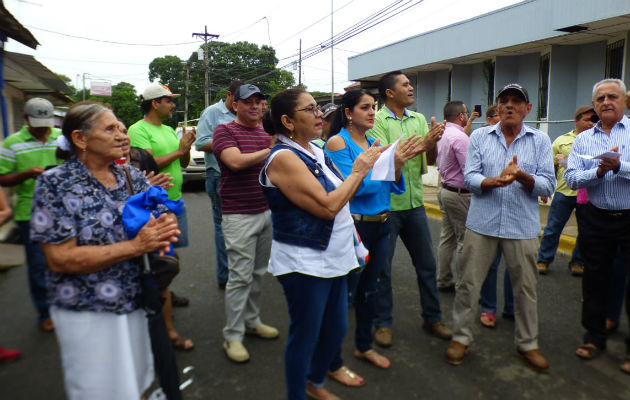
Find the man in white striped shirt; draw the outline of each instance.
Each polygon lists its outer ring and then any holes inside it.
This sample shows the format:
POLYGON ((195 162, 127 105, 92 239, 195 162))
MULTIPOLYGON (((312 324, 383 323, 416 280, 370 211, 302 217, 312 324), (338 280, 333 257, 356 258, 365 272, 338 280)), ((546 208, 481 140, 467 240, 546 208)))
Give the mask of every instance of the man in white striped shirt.
POLYGON ((537 275, 536 261, 540 228, 537 197, 551 195, 556 187, 551 144, 547 134, 522 124, 532 107, 526 89, 515 83, 507 85, 498 92, 497 99, 500 124, 480 128, 472 133, 467 149, 464 182, 468 190, 472 192, 471 203, 467 217, 462 256, 461 277, 457 284, 453 313, 453 338, 446 353, 447 361, 453 365, 460 365, 473 339, 472 332, 481 287, 498 250, 502 251, 513 284, 515 301, 515 342, 517 351, 531 366, 541 371, 549 369, 549 364, 538 348, 537 275))
MULTIPOLYGON (((592 103, 600 120, 594 127, 584 132, 577 137, 569 157, 565 180, 572 189, 585 188, 589 198, 589 203, 577 211, 579 232, 578 243, 584 259, 582 324, 586 331, 582 345, 575 351, 578 357, 589 360, 595 358, 606 346, 607 333, 605 327, 607 290, 614 259, 617 253, 617 248, 621 248, 624 265, 630 263, 630 120, 624 113, 624 96, 626 88, 622 80, 616 79, 604 79, 594 85, 592 103)), ((630 339, 628 349, 630 354, 630 339)))

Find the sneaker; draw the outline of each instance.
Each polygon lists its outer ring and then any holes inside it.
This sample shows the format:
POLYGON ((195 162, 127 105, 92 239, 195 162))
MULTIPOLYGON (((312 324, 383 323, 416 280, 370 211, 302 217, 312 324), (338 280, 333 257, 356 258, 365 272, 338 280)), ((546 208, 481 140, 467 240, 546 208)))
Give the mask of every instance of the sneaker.
POLYGON ((571 275, 576 276, 582 276, 584 272, 584 266, 576 263, 574 263, 570 265, 570 269, 571 275))
POLYGON ((229 359, 237 363, 241 363, 249 361, 250 357, 248 352, 244 346, 243 346, 242 342, 236 341, 231 342, 225 341, 223 344, 223 348, 225 352, 229 359))
POLYGON ((376 344, 382 347, 392 347, 392 332, 391 328, 387 327, 381 327, 377 328, 374 334, 374 340, 376 344))
POLYGON ((548 264, 543 262, 538 262, 537 264, 537 268, 540 275, 546 275, 548 271, 548 264))
POLYGON ((279 331, 275 328, 262 323, 255 327, 256 328, 252 328, 246 327, 246 334, 250 335, 254 335, 266 339, 276 339, 279 335, 279 331))
POLYGON ((425 321, 423 324, 423 328, 429 332, 433 335, 441 339, 446 340, 450 340, 452 336, 452 332, 442 321, 430 324, 425 321))

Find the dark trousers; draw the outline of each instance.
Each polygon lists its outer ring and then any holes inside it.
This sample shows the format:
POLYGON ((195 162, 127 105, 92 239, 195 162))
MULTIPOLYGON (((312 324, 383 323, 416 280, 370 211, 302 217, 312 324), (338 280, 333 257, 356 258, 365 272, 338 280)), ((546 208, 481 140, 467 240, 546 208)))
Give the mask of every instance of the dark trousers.
POLYGON ((41 247, 38 243, 31 242, 30 237, 30 221, 17 221, 17 225, 19 226, 23 243, 24 244, 28 274, 29 286, 32 300, 38 313, 38 323, 42 322, 50 317, 47 298, 46 279, 45 275, 47 268, 46 260, 41 247))
POLYGON ((630 211, 622 211, 618 212, 598 209, 590 203, 577 209, 578 228, 579 232, 578 241, 584 262, 584 274, 582 284, 583 305, 582 310, 582 325, 587 331, 584 336, 584 343, 591 343, 602 349, 606 347, 606 340, 607 336, 605 326, 609 284, 616 256, 619 250, 623 264, 630 269, 630 211))
POLYGON ((298 273, 290 273, 277 277, 282 286, 287 300, 290 318, 289 334, 285 352, 285 373, 287 389, 287 399, 292 400, 304 400, 307 380, 317 386, 321 386, 325 379, 327 371, 341 344, 347 330, 347 276, 326 279, 298 273))

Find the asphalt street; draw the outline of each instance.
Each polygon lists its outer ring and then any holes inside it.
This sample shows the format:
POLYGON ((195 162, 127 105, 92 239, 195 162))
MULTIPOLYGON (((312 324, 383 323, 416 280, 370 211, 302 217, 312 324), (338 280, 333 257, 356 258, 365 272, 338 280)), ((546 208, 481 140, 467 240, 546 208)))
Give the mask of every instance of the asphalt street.
MULTIPOLYGON (((352 357, 354 318, 350 310, 350 328, 343 347, 343 355, 347 365, 365 378, 367 384, 360 388, 348 388, 327 380, 326 387, 343 399, 436 399, 555 399, 607 399, 630 399, 630 378, 618 369, 626 349, 623 340, 629 329, 625 316, 618 332, 610 337, 608 349, 596 360, 585 362, 573 355, 584 333, 580 323, 580 279, 569 275, 566 258, 561 256, 552 264, 550 273, 539 278, 538 295, 540 328, 539 345, 552 365, 548 374, 533 372, 516 354, 513 338, 513 322, 499 318, 495 330, 475 325, 475 341, 462 366, 454 367, 447 363, 444 355, 448 342, 430 336, 423 329, 415 274, 406 250, 400 241, 394 259, 394 346, 379 350, 392 361, 391 369, 382 370, 352 357)), ((193 339, 197 346, 192 352, 178 354, 179 367, 194 366, 194 381, 184 392, 185 399, 220 399, 251 400, 284 398, 284 377, 283 354, 289 323, 286 304, 280 284, 268 274, 263 280, 262 317, 264 322, 279 328, 281 335, 279 339, 271 341, 247 337, 244 343, 251 355, 251 361, 240 365, 229 361, 221 349, 224 320, 224 293, 216 284, 210 201, 200 186, 189 187, 184 196, 188 210, 191 246, 181 252, 182 272, 172 285, 176 294, 191 298, 190 307, 175 309, 175 323, 180 333, 193 339)), ((9 364, 0 364, 0 399, 64 399, 63 380, 57 343, 54 334, 41 333, 35 323, 35 312, 29 297, 24 266, 0 273, 0 346, 22 349, 22 359, 9 364)), ((454 294, 441 294, 443 319, 450 326, 454 294)), ((440 226, 439 219, 430 219, 431 234, 436 247, 440 226)), ((501 293, 498 307, 502 307, 501 293)))

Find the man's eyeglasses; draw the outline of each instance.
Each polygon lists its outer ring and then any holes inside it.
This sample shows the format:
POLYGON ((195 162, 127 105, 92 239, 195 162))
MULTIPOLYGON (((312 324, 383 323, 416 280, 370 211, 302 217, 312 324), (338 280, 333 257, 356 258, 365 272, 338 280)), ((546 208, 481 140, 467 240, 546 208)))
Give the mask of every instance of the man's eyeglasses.
POLYGON ((317 117, 321 111, 321 109, 320 107, 315 105, 311 105, 311 106, 302 109, 298 109, 295 111, 301 111, 308 112, 312 113, 315 117, 317 117))

